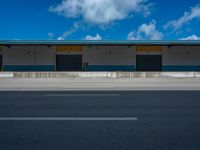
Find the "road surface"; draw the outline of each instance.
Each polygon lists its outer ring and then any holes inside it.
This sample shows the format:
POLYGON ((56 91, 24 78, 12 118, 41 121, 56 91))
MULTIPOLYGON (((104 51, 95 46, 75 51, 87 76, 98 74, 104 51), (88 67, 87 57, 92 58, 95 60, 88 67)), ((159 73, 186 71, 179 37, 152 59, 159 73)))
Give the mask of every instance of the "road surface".
POLYGON ((200 91, 83 91, 65 92, 52 91, 44 92, 0 92, 0 149, 5 150, 135 150, 200 150, 200 91))

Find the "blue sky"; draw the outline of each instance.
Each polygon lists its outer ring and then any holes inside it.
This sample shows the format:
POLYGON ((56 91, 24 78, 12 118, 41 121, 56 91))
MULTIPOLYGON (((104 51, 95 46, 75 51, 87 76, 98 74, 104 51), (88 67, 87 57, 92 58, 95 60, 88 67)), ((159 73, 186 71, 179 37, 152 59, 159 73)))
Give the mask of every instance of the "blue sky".
POLYGON ((0 40, 46 40, 50 39, 55 40, 177 40, 181 39, 186 40, 200 40, 200 4, 199 0, 130 0, 27 0, 7 0, 0 3, 0 16, 1 20, 0 25, 0 40))

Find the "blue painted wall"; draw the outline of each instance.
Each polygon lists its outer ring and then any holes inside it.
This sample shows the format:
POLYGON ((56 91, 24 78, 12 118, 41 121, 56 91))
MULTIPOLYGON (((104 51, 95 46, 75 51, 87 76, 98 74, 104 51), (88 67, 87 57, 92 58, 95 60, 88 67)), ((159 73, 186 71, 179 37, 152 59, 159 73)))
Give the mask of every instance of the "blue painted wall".
POLYGON ((3 66, 3 71, 55 71, 55 66, 53 65, 5 65, 7 66, 3 66))
POLYGON ((83 70, 86 71, 135 71, 135 69, 136 69, 134 65, 127 65, 129 66, 125 65, 90 65, 86 67, 83 67, 83 70))
POLYGON ((200 71, 200 66, 163 66, 162 69, 164 71, 200 71))

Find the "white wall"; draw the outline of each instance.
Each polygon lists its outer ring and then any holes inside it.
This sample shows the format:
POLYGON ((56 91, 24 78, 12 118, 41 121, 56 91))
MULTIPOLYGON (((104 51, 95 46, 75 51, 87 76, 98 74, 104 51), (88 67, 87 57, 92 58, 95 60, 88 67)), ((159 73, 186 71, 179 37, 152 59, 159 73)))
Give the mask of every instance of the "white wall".
POLYGON ((173 46, 170 48, 166 46, 164 47, 163 48, 163 53, 162 51, 163 57, 163 65, 179 65, 177 66, 192 65, 190 66, 200 65, 200 46, 173 46))
POLYGON ((10 47, 4 47, 3 50, 3 65, 55 65, 56 61, 55 51, 54 47, 40 46, 12 46, 10 47))
POLYGON ((54 47, 40 46, 38 47, 36 47, 36 63, 34 64, 39 65, 55 65, 56 63, 56 52, 54 47))
POLYGON ((4 47, 3 52, 3 64, 6 65, 25 65, 23 64, 29 65, 33 65, 34 63, 34 47, 30 46, 28 47, 24 47, 13 46, 9 47, 4 47))
POLYGON ((83 49, 83 63, 88 63, 88 65, 135 65, 136 63, 136 49, 135 47, 121 46, 90 46, 92 47, 85 46, 83 49))

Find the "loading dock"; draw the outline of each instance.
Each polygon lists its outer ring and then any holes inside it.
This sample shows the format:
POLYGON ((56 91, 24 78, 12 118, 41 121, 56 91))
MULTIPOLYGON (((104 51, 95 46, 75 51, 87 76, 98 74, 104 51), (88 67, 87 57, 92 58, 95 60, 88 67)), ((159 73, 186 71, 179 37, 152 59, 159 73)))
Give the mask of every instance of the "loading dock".
POLYGON ((42 71, 82 71, 122 71, 126 72, 141 71, 200 71, 200 41, 0 41, 0 68, 4 71, 42 71))
POLYGON ((136 58, 137 63, 136 64, 137 68, 136 66, 136 71, 161 71, 162 69, 162 56, 160 55, 137 55, 136 58))
POLYGON ((83 62, 82 47, 80 46, 71 46, 64 45, 60 46, 56 46, 56 70, 59 71, 82 71, 82 60, 83 62))
POLYGON ((57 55, 56 58, 56 63, 57 71, 82 71, 82 55, 57 55))
POLYGON ((162 47, 160 46, 137 46, 136 49, 137 53, 136 51, 136 71, 161 71, 162 69, 162 47))

